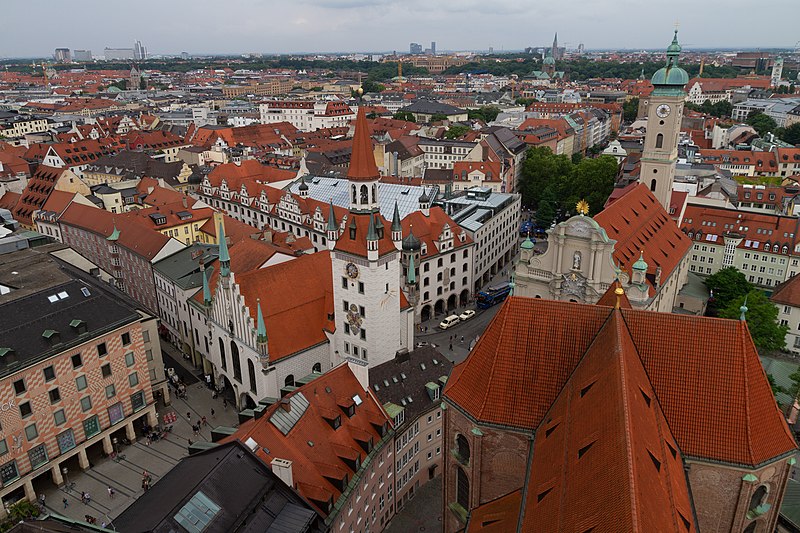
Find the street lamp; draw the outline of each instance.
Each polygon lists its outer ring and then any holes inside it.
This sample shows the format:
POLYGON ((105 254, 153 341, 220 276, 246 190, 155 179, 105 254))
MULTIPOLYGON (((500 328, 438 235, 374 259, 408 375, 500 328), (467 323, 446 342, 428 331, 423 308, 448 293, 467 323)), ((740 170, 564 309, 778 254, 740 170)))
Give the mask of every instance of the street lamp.
POLYGON ((68 469, 65 465, 61 470, 63 475, 65 479, 65 491, 69 492, 69 484, 70 486, 68 475, 68 469))
POLYGON ((118 452, 118 438, 116 437, 115 436, 112 440, 113 445, 115 454, 115 457, 117 457, 119 453, 118 452))

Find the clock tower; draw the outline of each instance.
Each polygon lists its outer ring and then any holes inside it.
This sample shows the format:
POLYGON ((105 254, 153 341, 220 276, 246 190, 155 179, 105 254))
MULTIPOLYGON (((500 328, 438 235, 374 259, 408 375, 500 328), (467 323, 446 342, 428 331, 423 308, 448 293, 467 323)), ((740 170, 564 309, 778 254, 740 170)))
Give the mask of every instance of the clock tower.
POLYGON ((678 153, 677 149, 686 94, 685 87, 688 81, 688 74, 677 65, 681 47, 678 42, 676 29, 673 40, 668 48, 666 65, 655 73, 651 79, 654 89, 650 97, 647 112, 647 127, 641 163, 639 181, 647 186, 665 209, 669 213, 672 189, 678 153))
MULTIPOLYGON (((403 302, 400 287, 400 253, 396 241, 400 240, 395 230, 399 223, 392 225, 381 216, 378 194, 379 172, 374 158, 368 125, 362 105, 357 115, 351 160, 347 178, 349 212, 331 249, 335 319, 336 327, 332 345, 332 362, 334 366, 344 361, 348 362, 359 381, 368 387, 368 368, 392 359, 400 349, 413 347, 413 308, 403 302)), ((336 222, 333 218, 328 224, 336 231, 336 222)))

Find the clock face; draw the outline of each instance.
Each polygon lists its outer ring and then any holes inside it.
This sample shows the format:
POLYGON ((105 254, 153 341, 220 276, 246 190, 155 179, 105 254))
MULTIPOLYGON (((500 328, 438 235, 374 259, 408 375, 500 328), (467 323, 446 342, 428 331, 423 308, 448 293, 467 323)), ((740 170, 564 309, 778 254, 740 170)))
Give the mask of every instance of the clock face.
POLYGON ((666 104, 661 104, 656 108, 656 112, 657 116, 661 118, 665 118, 670 114, 671 110, 670 106, 666 104))
POLYGON ((353 263, 352 262, 345 264, 345 271, 348 277, 352 279, 354 279, 358 278, 359 274, 359 270, 357 266, 353 263))

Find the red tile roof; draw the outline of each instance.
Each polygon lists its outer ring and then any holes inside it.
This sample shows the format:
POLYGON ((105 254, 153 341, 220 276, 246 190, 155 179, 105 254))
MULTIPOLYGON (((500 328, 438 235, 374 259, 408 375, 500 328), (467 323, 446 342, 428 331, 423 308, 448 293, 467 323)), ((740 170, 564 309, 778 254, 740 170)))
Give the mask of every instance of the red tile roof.
POLYGON ((369 126, 366 121, 366 116, 363 107, 358 110, 356 122, 355 131, 352 144, 352 153, 347 178, 353 181, 365 181, 376 180, 380 177, 373 153, 373 146, 369 131, 369 126))
POLYGON ((505 533, 516 530, 519 521, 520 505, 522 501, 522 488, 506 495, 483 504, 471 511, 468 524, 465 533, 505 533))
MULTIPOLYGON (((745 322, 624 309, 620 313, 669 426, 683 454, 738 465, 757 466, 796 449, 796 444, 776 404, 745 322), (719 404, 719 398, 726 398, 724 406, 719 404)), ((581 359, 586 354, 613 310, 607 307, 511 296, 494 318, 466 361, 456 366, 444 392, 445 397, 479 421, 530 430, 539 426, 581 359)))
POLYGON ((626 194, 609 205, 594 217, 595 221, 604 228, 609 238, 616 240, 613 257, 623 270, 630 271, 634 262, 639 259, 641 251, 644 251, 644 258, 648 265, 648 274, 654 278, 659 267, 661 268, 661 281, 666 280, 692 246, 691 240, 683 234, 661 205, 645 185, 638 184, 626 194))
POLYGON ((293 260, 235 276, 236 280, 253 319, 256 320, 257 302, 259 298, 267 331, 270 361, 275 361, 327 341, 326 330, 332 331, 332 322, 327 319, 334 314, 331 281, 332 277, 330 253, 325 251, 312 254, 304 254, 293 260))
POLYGON ((421 242, 426 244, 427 253, 421 256, 424 259, 440 253, 439 244, 439 239, 446 227, 450 229, 452 236, 453 249, 458 249, 470 244, 474 241, 439 207, 432 207, 429 211, 429 215, 425 216, 421 211, 414 211, 410 213, 401 221, 404 237, 409 235, 413 227, 413 233, 421 242), (465 237, 463 243, 458 236, 463 233, 465 237))
POLYGON ((33 227, 32 217, 35 211, 40 210, 54 189, 58 180, 64 171, 63 169, 40 165, 29 180, 14 208, 12 212, 15 219, 25 226, 29 227, 33 227))
POLYGON ((384 227, 383 237, 378 240, 378 255, 382 256, 386 254, 398 252, 391 238, 391 223, 384 218, 379 213, 372 215, 368 214, 349 213, 347 223, 336 242, 335 250, 342 251, 362 257, 367 257, 367 237, 370 220, 370 217, 374 216, 374 220, 380 220, 384 227), (353 225, 355 227, 355 231, 351 233, 353 225))
POLYGON ((248 182, 271 183, 279 181, 292 180, 298 173, 290 170, 285 170, 270 166, 262 165, 258 160, 245 160, 239 165, 232 163, 223 164, 218 166, 208 174, 208 180, 213 187, 219 187, 224 179, 229 190, 239 192, 243 183, 248 182))
POLYGON ((800 307, 800 276, 794 275, 786 281, 778 286, 769 299, 776 304, 788 305, 796 307, 800 307))
POLYGON ((237 432, 225 441, 236 439, 244 442, 252 437, 259 445, 255 453, 268 465, 276 458, 291 460, 294 488, 325 518, 331 510, 328 503, 335 504, 343 494, 336 481, 345 478, 345 487, 358 471, 353 470, 349 457, 358 457, 361 466, 368 455, 362 448, 361 441, 369 435, 375 448, 382 439, 379 428, 388 427, 389 421, 385 413, 370 392, 363 389, 347 364, 342 364, 287 395, 282 400, 289 402, 296 396, 302 396, 308 403, 306 410, 285 435, 271 420, 278 410, 283 409, 283 402, 279 402, 270 407, 262 417, 242 423, 237 432), (348 417, 342 406, 343 401, 353 404, 352 398, 357 395, 361 398, 361 405, 356 405, 353 417, 348 417), (335 430, 325 418, 340 416, 341 426, 335 430))
MULTIPOLYGON (((202 224, 207 220, 212 218, 214 211, 208 207, 192 207, 197 201, 191 198, 185 205, 181 201, 169 204, 141 209, 137 209, 118 215, 118 219, 124 218, 155 230, 160 231, 178 226, 193 223, 202 224), (159 215, 163 216, 164 222, 158 225, 151 215, 159 215)), ((183 234, 179 237, 183 238, 183 234)))
POLYGON ((21 194, 9 191, 7 191, 0 198, 0 208, 8 209, 13 212, 16 205, 21 197, 21 194))
POLYGON ((59 219, 59 223, 87 230, 107 238, 113 233, 115 226, 119 233, 119 238, 115 243, 150 261, 160 252, 170 239, 166 236, 137 222, 101 209, 73 202, 68 206, 59 219))
POLYGON ((630 334, 619 311, 614 311, 610 315, 537 429, 524 512, 523 531, 571 532, 588 530, 644 532, 657 531, 696 531, 683 462, 630 334))

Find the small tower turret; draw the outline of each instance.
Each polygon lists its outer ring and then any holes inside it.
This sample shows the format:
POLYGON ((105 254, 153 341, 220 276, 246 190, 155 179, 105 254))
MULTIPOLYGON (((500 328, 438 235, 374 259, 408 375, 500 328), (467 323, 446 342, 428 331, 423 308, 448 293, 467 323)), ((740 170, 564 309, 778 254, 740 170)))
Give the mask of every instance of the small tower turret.
POLYGON ((306 182, 305 177, 301 177, 301 182, 298 188, 299 192, 299 196, 302 198, 307 198, 309 194, 309 187, 306 182))
POLYGON ((329 213, 327 227, 327 245, 329 250, 333 250, 337 241, 339 233, 339 226, 337 222, 333 205, 331 200, 329 206, 329 213))
POLYGON ((369 261, 377 261, 378 257, 379 240, 376 228, 374 215, 369 215, 369 224, 366 238, 367 244, 367 257, 369 261))
POLYGON ((262 366, 262 370, 266 370, 268 368, 269 364, 268 339, 264 320, 262 310, 260 303, 260 298, 257 301, 257 320, 256 339, 257 349, 262 366))
POLYGON ((397 249, 400 250, 402 246, 402 228, 401 221, 399 213, 399 209, 397 201, 395 201, 394 210, 391 228, 391 237, 394 244, 397 249))
POLYGON ((427 193, 423 187, 423 191, 419 198, 419 208, 421 212, 422 212, 424 216, 429 216, 429 212, 430 208, 431 200, 427 193))
POLYGON ((220 271, 220 279, 224 287, 228 287, 230 272, 230 258, 227 241, 224 229, 224 222, 220 219, 218 230, 219 257, 220 271))

